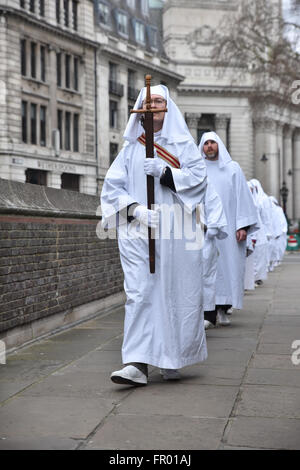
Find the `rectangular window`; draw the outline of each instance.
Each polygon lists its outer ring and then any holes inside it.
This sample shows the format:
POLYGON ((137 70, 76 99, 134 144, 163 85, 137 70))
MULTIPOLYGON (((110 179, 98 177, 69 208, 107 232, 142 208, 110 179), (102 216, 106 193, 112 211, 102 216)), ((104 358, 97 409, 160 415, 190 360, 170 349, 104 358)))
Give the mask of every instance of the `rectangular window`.
POLYGON ((63 112, 62 110, 58 110, 57 113, 57 127, 59 131, 60 141, 60 149, 63 149, 63 116, 63 112))
POLYGON ((26 41, 27 40, 23 39, 20 41, 21 51, 21 72, 22 76, 26 76, 27 71, 26 62, 26 41))
POLYGON ((130 118, 131 114, 131 110, 132 110, 134 106, 132 105, 128 105, 128 120, 130 118))
POLYGON ((70 75, 71 77, 70 70, 70 66, 71 56, 67 54, 65 56, 65 88, 70 88, 70 75))
POLYGON ((60 87, 62 86, 62 78, 61 61, 61 54, 60 52, 56 54, 56 68, 57 82, 57 86, 60 87))
POLYGON ((131 70, 128 70, 128 92, 127 94, 128 100, 136 100, 136 99, 138 95, 138 89, 137 91, 135 87, 136 81, 136 75, 135 71, 131 70))
POLYGON ((30 130, 31 140, 31 144, 37 144, 37 105, 35 104, 31 104, 30 107, 30 124, 31 128, 30 130))
POLYGON ((25 143, 27 143, 27 102, 23 101, 22 102, 22 141, 25 143))
POLYGON ((60 21, 60 15, 61 11, 60 10, 60 0, 56 0, 56 20, 59 25, 60 21))
POLYGON ((69 0, 63 0, 64 6, 64 24, 67 28, 69 25, 69 0))
POLYGON ((20 6, 21 8, 25 8, 25 0, 20 0, 20 6))
POLYGON ((26 183, 35 184, 45 186, 47 186, 47 173, 49 172, 42 170, 28 169, 25 171, 26 179, 26 183))
POLYGON ((75 191, 79 191, 80 176, 79 175, 66 173, 62 173, 61 178, 61 188, 63 189, 75 191))
POLYGON ((73 82, 74 89, 78 91, 79 87, 79 68, 79 59, 76 57, 74 57, 74 63, 73 61, 74 69, 73 79, 74 77, 74 84, 73 82))
POLYGON ((35 12, 35 0, 29 0, 29 11, 33 13, 35 12))
POLYGON ((79 114, 74 114, 73 119, 73 151, 75 152, 79 152, 79 114))
POLYGON ((70 112, 66 112, 65 115, 65 150, 71 150, 71 114, 70 112))
POLYGON ((110 18, 109 11, 109 6, 101 2, 99 2, 99 22, 105 25, 109 25, 109 19, 110 18))
POLYGON ((45 82, 46 80, 46 49, 44 46, 40 46, 40 65, 41 81, 45 82))
POLYGON ((78 5, 77 0, 73 0, 72 3, 73 22, 73 29, 77 31, 78 27, 78 5))
POLYGON ((138 21, 136 21, 135 24, 135 37, 136 41, 142 44, 145 44, 145 25, 142 23, 138 21))
POLYGON ((39 0, 39 12, 40 16, 44 17, 45 15, 45 0, 39 0))
POLYGON ((31 42, 31 76, 32 78, 36 78, 36 51, 37 47, 36 43, 31 42))
POLYGON ((132 9, 135 9, 136 6, 135 1, 136 0, 127 0, 127 6, 132 9))
POLYGON ((40 145, 42 146, 46 146, 46 107, 44 106, 40 106, 40 145))
POLYGON ((118 144, 114 143, 110 143, 110 164, 112 164, 118 153, 118 144))
POLYGON ((144 16, 148 16, 149 14, 149 7, 148 0, 140 0, 140 5, 141 11, 144 16))
POLYGON ((110 127, 113 128, 117 128, 117 124, 118 124, 117 120, 118 114, 118 104, 116 101, 110 100, 109 104, 110 116, 110 127))
POLYGON ((109 65, 109 80, 116 82, 117 80, 117 65, 113 63, 110 62, 109 65))
POLYGON ((117 22, 118 32, 124 34, 124 35, 128 35, 128 18, 126 14, 122 12, 118 12, 117 15, 117 22))
POLYGON ((148 31, 149 33, 149 37, 150 47, 154 48, 152 49, 157 49, 157 29, 153 27, 149 27, 148 31))

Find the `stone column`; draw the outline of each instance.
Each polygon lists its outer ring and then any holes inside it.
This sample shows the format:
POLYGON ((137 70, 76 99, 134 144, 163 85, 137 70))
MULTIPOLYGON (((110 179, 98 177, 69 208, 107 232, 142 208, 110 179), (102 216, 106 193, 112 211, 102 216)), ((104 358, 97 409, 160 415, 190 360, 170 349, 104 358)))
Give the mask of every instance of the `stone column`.
POLYGON ((265 125, 264 127, 265 120, 262 118, 257 118, 257 117, 253 120, 254 136, 254 178, 258 179, 261 183, 265 190, 266 186, 267 162, 264 162, 261 160, 263 155, 266 153, 265 142, 265 125))
POLYGON ((226 147, 228 147, 227 136, 227 126, 229 119, 230 121, 230 116, 226 114, 216 114, 215 117, 215 124, 216 132, 223 142, 224 143, 226 147))
POLYGON ((294 133, 293 148, 293 177, 294 175, 293 182, 294 204, 294 213, 293 215, 295 219, 300 219, 300 189, 299 191, 300 185, 300 128, 297 128, 294 133))
POLYGON ((97 193, 97 189, 96 176, 94 175, 81 175, 80 178, 80 192, 85 194, 96 195, 97 193))
POLYGON ((266 121, 265 125, 266 133, 266 155, 269 160, 267 163, 268 167, 268 171, 267 180, 269 180, 268 187, 268 194, 276 197, 277 198, 279 197, 279 193, 280 187, 279 188, 280 180, 280 165, 278 149, 277 128, 277 122, 270 119, 266 121))
POLYGON ((293 163, 292 159, 293 153, 293 147, 292 140, 293 128, 290 126, 285 128, 283 139, 283 153, 284 157, 283 162, 283 177, 286 183, 288 190, 289 190, 287 202, 287 215, 289 218, 293 218, 293 174, 291 174, 293 169, 293 163))
POLYGON ((278 149, 279 167, 279 186, 281 189, 284 178, 283 169, 283 130, 284 124, 278 121, 277 126, 277 145, 278 149))
POLYGON ((49 125, 47 126, 48 132, 47 138, 49 143, 50 141, 53 149, 52 135, 52 131, 57 128, 57 84, 56 73, 53 73, 54 70, 55 72, 57 67, 56 60, 56 56, 57 50, 51 46, 48 46, 48 57, 46 73, 47 73, 47 79, 49 86, 49 98, 48 113, 49 125))
POLYGON ((201 114, 197 113, 185 113, 185 118, 191 134, 193 137, 197 145, 199 144, 198 139, 198 123, 201 118, 201 114))
POLYGON ((48 187, 60 189, 61 187, 61 172, 57 172, 51 171, 47 173, 47 185, 48 187))

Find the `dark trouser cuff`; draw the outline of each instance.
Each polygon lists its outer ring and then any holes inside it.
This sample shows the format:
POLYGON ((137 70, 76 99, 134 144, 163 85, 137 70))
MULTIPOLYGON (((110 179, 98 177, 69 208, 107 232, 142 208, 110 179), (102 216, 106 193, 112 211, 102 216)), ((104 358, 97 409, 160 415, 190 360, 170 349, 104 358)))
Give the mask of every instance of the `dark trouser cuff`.
POLYGON ((208 321, 214 325, 216 325, 216 323, 217 311, 215 310, 211 311, 204 311, 204 319, 208 321))
POLYGON ((143 363, 131 362, 132 363, 128 363, 123 366, 131 365, 135 366, 138 369, 148 377, 148 365, 143 363))

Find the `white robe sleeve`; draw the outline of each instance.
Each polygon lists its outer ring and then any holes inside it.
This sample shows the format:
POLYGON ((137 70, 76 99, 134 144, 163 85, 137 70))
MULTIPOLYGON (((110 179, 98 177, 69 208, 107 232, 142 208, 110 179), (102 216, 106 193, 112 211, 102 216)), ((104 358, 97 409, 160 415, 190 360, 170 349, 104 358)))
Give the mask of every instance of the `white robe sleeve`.
POLYGON ((119 212, 123 209, 136 202, 128 193, 128 171, 126 163, 126 147, 124 147, 113 162, 106 175, 101 194, 102 225, 105 227, 112 228, 122 224, 127 223, 127 210, 125 215, 119 212))
POLYGON ((196 205, 202 202, 204 197, 204 192, 207 182, 206 173, 206 166, 203 158, 194 142, 189 141, 181 144, 176 144, 177 149, 177 153, 176 155, 180 162, 181 169, 171 168, 172 174, 177 196, 181 201, 191 212, 195 209, 196 205))
POLYGON ((238 171, 236 172, 237 198, 236 226, 236 231, 241 229, 245 227, 249 227, 247 233, 248 235, 259 229, 257 213, 256 208, 254 204, 251 192, 249 188, 245 177, 239 165, 235 162, 234 162, 238 168, 238 171))
POLYGON ((217 236, 216 234, 217 239, 225 239, 228 235, 227 221, 223 207, 221 199, 208 179, 205 193, 204 206, 205 222, 208 228, 217 229, 218 231, 217 236))

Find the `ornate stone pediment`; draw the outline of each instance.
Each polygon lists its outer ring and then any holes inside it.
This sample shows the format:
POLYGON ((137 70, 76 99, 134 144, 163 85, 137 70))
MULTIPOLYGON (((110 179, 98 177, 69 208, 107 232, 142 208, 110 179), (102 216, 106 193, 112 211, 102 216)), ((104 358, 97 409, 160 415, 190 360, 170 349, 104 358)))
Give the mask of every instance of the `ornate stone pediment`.
POLYGON ((187 41, 191 49, 193 54, 198 57, 202 57, 207 55, 205 52, 205 46, 212 46, 215 42, 215 30, 208 25, 204 25, 195 30, 187 36, 187 41))

